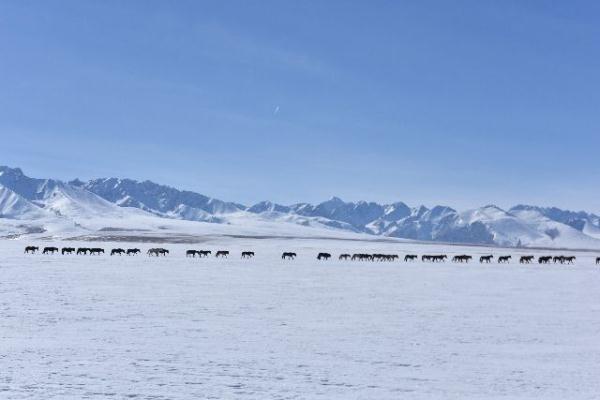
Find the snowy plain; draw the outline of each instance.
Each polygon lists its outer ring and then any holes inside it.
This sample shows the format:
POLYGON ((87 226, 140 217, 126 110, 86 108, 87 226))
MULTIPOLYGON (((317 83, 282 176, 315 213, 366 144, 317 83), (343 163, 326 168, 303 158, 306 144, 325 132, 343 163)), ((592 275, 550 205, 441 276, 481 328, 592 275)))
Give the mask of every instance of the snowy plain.
POLYGON ((577 256, 576 265, 519 265, 514 259, 519 254, 559 254, 565 251, 510 249, 356 240, 272 238, 259 239, 210 236, 195 244, 174 244, 0 240, 0 399, 81 399, 86 398, 193 399, 596 399, 600 393, 600 268, 593 264, 596 253, 566 252, 577 256), (513 254, 513 262, 507 265, 431 263, 315 261, 318 251, 329 251, 334 255, 357 252, 473 254, 513 254), (26 244, 66 246, 139 247, 145 254, 136 257, 24 255, 23 249, 26 244), (232 251, 229 259, 190 259, 183 255, 188 248, 232 251), (145 249, 161 245, 172 251, 167 258, 148 258, 145 249), (298 259, 284 262, 280 257, 282 251, 297 251, 298 259), (255 259, 239 259, 242 250, 255 250, 255 259))

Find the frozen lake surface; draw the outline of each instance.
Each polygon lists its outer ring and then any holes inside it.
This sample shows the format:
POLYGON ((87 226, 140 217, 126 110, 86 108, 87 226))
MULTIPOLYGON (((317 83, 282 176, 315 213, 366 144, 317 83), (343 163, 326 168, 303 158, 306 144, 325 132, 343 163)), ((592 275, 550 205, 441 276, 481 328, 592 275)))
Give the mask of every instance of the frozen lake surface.
MULTIPOLYGON (((348 262, 314 260, 317 251, 345 252, 432 253, 436 252, 486 254, 490 249, 362 242, 229 239, 225 242, 196 245, 163 245, 173 252, 167 258, 23 255, 24 241, 0 241, 0 399, 78 399, 91 398, 180 399, 493 399, 596 399, 600 393, 600 267, 594 266, 593 254, 579 253, 575 266, 506 265, 348 262), (228 260, 184 258, 185 248, 228 249, 233 253, 228 260), (280 253, 287 250, 299 252, 296 261, 281 261, 280 253), (256 250, 257 256, 251 260, 239 260, 240 250, 256 250)), ((85 243, 103 247, 151 247, 146 244, 85 243)), ((495 255, 520 252, 492 249, 495 255)))

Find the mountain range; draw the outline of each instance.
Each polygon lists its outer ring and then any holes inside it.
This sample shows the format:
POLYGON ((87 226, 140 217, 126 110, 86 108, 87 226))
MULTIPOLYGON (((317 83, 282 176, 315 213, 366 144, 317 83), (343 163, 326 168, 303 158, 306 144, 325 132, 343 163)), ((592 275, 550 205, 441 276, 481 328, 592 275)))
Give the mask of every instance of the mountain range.
POLYGON ((436 242, 528 247, 600 248, 600 217, 591 213, 525 205, 518 205, 506 210, 493 205, 460 212, 448 206, 411 207, 402 202, 387 204, 366 201, 346 202, 336 197, 315 205, 306 203, 287 205, 264 201, 248 206, 233 202, 227 202, 189 191, 184 191, 149 181, 112 178, 94 179, 86 182, 76 179, 69 182, 53 179, 39 179, 26 176, 21 169, 2 166, 0 170, 0 234, 10 237, 44 233, 56 236, 81 233, 118 232, 188 231, 200 234, 206 231, 214 231, 214 226, 228 226, 228 231, 261 232, 283 235, 301 232, 305 234, 357 234, 436 242))

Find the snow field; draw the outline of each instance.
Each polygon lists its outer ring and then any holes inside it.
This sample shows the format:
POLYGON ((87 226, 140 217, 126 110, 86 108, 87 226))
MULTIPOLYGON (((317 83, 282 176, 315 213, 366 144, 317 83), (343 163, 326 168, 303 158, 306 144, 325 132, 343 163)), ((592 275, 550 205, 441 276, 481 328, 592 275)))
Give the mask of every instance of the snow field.
POLYGON ((600 267, 593 265, 595 254, 568 252, 579 257, 575 266, 518 265, 513 258, 519 254, 561 254, 556 251, 522 251, 468 247, 327 240, 262 240, 214 238, 195 245, 124 243, 30 243, 40 245, 141 248, 164 246, 172 251, 169 257, 23 255, 24 241, 0 241, 0 397, 10 399, 70 399, 93 398, 183 399, 209 398, 230 399, 437 399, 441 398, 592 399, 600 392, 600 290, 600 267), (330 251, 336 259, 341 252, 425 253, 514 255, 510 265, 451 264, 315 261, 318 251, 330 251), (183 254, 189 248, 232 251, 229 259, 189 259, 183 254), (298 252, 296 261, 280 260, 283 250, 298 252), (241 250, 255 250, 255 259, 239 259, 241 250))

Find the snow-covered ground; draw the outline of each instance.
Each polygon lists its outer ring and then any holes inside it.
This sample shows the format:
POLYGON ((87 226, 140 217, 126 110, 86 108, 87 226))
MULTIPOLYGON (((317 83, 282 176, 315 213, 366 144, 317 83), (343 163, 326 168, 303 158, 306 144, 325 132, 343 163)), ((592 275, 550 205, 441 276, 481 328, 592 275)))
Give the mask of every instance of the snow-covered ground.
MULTIPOLYGON (((0 240, 0 399, 71 399, 94 398, 184 399, 493 399, 595 399, 600 391, 600 267, 594 266, 595 253, 569 252, 578 258, 574 266, 509 265, 346 262, 316 262, 315 256, 318 251, 349 252, 481 254, 555 254, 550 252, 346 240, 302 239, 245 239, 213 236, 196 245, 164 244, 172 253, 166 258, 132 257, 23 255, 24 240, 0 240), (188 248, 231 250, 230 259, 186 259, 183 252, 188 248), (298 252, 296 261, 281 261, 283 250, 298 252), (255 259, 240 260, 241 250, 255 250, 255 259)), ((86 242, 84 246, 149 248, 154 244, 86 242)), ((35 241, 31 244, 64 246, 79 243, 35 241)))

